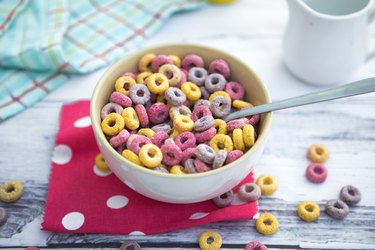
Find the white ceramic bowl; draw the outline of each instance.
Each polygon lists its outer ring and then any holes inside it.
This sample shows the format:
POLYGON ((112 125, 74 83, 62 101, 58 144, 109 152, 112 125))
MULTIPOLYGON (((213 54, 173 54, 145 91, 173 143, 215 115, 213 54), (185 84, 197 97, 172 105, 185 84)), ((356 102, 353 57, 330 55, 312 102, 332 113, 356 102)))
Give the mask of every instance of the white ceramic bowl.
POLYGON ((246 90, 246 99, 256 105, 271 102, 267 89, 254 71, 238 59, 222 51, 201 45, 185 44, 166 44, 138 50, 127 55, 108 69, 100 79, 93 93, 90 110, 93 130, 100 150, 111 169, 119 179, 132 189, 143 195, 156 200, 172 203, 193 203, 211 199, 226 192, 235 186, 248 175, 261 156, 264 148, 271 121, 272 113, 262 114, 257 140, 253 147, 237 160, 221 168, 202 173, 182 175, 175 175, 162 173, 138 166, 122 157, 116 150, 111 147, 101 129, 100 109, 108 102, 109 97, 114 88, 114 84, 117 78, 125 71, 135 72, 137 68, 137 63, 141 56, 148 53, 163 54, 174 54, 182 58, 185 54, 194 53, 203 57, 207 66, 214 58, 221 58, 227 61, 231 68, 231 80, 237 81, 243 84, 246 90))

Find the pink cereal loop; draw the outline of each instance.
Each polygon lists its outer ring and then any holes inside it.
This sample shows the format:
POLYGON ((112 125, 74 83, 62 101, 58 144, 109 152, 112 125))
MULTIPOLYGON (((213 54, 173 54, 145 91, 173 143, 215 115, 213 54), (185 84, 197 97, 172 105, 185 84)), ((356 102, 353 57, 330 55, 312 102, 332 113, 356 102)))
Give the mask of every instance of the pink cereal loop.
POLYGON ((212 116, 212 114, 211 109, 204 105, 200 105, 195 108, 194 109, 192 113, 192 119, 194 122, 199 119, 205 116, 212 116))
POLYGON ((137 114, 139 120, 142 127, 147 127, 149 123, 149 118, 145 107, 141 104, 137 104, 135 107, 135 110, 137 114))
POLYGON ((204 60, 199 56, 195 54, 189 54, 185 56, 182 61, 182 68, 188 71, 190 68, 195 67, 204 67, 204 60))
POLYGON ((230 68, 228 64, 225 60, 221 59, 215 59, 210 63, 208 71, 210 74, 214 73, 218 73, 222 75, 227 79, 230 77, 230 68))
POLYGON ((232 81, 230 82, 228 82, 225 87, 225 92, 227 92, 232 99, 233 100, 239 100, 243 99, 245 94, 245 90, 243 86, 240 83, 232 81))
POLYGON ((114 103, 121 105, 123 107, 131 107, 132 105, 132 100, 127 96, 119 92, 112 92, 112 93, 109 100, 114 103))
POLYGON ((207 130, 202 132, 196 133, 195 134, 196 142, 199 143, 209 142, 216 134, 217 132, 215 128, 211 128, 207 130))
POLYGON ((232 120, 227 123, 227 131, 230 132, 234 130, 235 129, 240 128, 242 129, 245 125, 249 124, 249 119, 245 118, 240 118, 238 119, 232 120))
POLYGON ((194 146, 195 147, 188 148, 183 151, 181 161, 183 164, 187 159, 191 158, 195 158, 195 153, 196 147, 194 146))
POLYGON ((201 159, 196 158, 194 161, 194 164, 197 172, 201 173, 202 172, 206 172, 211 170, 211 169, 207 164, 200 160, 201 159))
POLYGON ((137 75, 132 72, 125 72, 120 76, 128 76, 134 79, 136 79, 137 76, 135 76, 137 75))
POLYGON ((130 144, 130 148, 129 149, 134 152, 134 153, 138 155, 141 147, 147 144, 151 144, 152 143, 150 139, 145 136, 141 135, 137 136, 139 137, 134 138, 130 144))
POLYGON ((118 135, 111 137, 111 139, 109 141, 110 145, 115 148, 120 146, 126 144, 127 141, 130 135, 130 133, 125 129, 123 129, 118 135))
POLYGON ((176 165, 177 165, 180 163, 182 156, 182 152, 180 148, 175 144, 171 143, 167 144, 165 144, 161 147, 162 155, 163 153, 163 158, 162 163, 169 166, 176 165))
POLYGON ((167 105, 163 103, 155 103, 153 104, 152 104, 148 112, 149 116, 149 120, 154 124, 160 124, 164 122, 165 122, 169 115, 169 109, 167 105))
POLYGON ((187 149, 188 148, 194 147, 196 143, 196 139, 194 134, 191 132, 184 132, 176 136, 175 141, 176 145, 183 151, 187 149))
POLYGON ((164 65, 165 64, 173 64, 173 62, 171 58, 166 55, 157 55, 152 61, 151 66, 152 72, 156 73, 157 72, 159 71, 160 66, 164 65))
POLYGON ((151 142, 160 148, 164 144, 166 139, 168 139, 169 136, 167 132, 160 130, 161 131, 157 131, 154 135, 151 140, 151 142))
POLYGON ((236 160, 242 156, 243 154, 244 153, 240 150, 234 150, 230 152, 229 152, 227 156, 225 164, 228 164, 236 160))

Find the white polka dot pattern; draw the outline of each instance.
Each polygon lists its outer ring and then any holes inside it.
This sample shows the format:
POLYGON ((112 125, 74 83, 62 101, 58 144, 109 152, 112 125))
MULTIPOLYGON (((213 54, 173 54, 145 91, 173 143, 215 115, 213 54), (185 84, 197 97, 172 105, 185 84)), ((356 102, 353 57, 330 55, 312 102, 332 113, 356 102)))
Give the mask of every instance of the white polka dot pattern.
POLYGON ((79 212, 70 212, 63 217, 62 222, 63 227, 68 230, 75 230, 80 228, 84 223, 85 219, 83 214, 79 212))
POLYGON ((127 197, 121 195, 117 195, 109 198, 106 203, 109 208, 115 209, 119 209, 124 207, 128 204, 129 200, 127 197))
POLYGON ((71 160, 72 156, 72 151, 70 147, 66 145, 62 144, 58 145, 56 145, 53 151, 52 156, 52 162, 57 163, 55 164, 63 165, 67 163, 71 160))

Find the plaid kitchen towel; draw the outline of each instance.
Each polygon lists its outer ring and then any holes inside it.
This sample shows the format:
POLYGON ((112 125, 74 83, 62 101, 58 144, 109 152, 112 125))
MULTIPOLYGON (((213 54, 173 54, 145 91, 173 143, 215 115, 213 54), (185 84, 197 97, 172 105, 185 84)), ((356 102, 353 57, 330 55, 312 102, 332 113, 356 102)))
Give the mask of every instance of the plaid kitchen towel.
POLYGON ((204 0, 59 0, 47 1, 14 0, 10 1, 1 1, 0 6, 0 122, 34 104, 63 83, 74 74, 82 74, 91 72, 111 63, 139 44, 143 40, 155 33, 172 14, 182 11, 195 9, 204 5, 204 0))

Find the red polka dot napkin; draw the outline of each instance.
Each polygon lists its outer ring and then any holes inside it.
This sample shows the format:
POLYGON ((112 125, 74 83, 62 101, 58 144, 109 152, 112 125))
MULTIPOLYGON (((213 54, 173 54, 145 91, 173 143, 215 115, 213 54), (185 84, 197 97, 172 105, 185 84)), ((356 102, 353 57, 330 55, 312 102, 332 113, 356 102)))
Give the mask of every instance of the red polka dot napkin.
MULTIPOLYGON (((216 221, 252 219, 257 212, 257 202, 243 203, 236 197, 231 206, 224 208, 218 208, 212 201, 208 201, 191 204, 172 204, 156 201, 140 195, 129 188, 112 173, 101 172, 95 165, 95 157, 99 152, 94 137, 89 118, 89 101, 81 101, 64 105, 60 115, 60 126, 56 137, 55 146, 52 158, 52 167, 49 187, 42 226, 43 230, 66 232, 90 233, 127 234, 153 234, 166 232, 216 221)), ((243 182, 253 182, 253 176, 251 174, 245 178, 243 182)))

